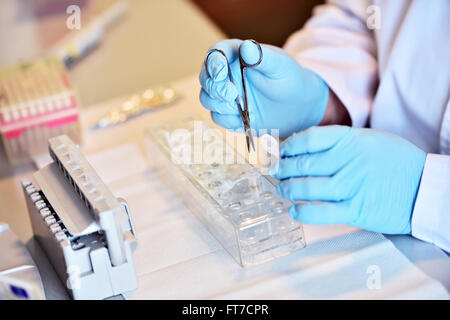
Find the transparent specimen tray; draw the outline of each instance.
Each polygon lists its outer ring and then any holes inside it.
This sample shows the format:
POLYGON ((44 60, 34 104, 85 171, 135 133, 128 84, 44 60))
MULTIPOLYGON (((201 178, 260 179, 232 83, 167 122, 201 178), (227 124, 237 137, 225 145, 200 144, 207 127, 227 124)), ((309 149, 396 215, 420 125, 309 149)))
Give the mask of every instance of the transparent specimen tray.
POLYGON ((147 129, 145 135, 145 143, 148 157, 152 167, 156 170, 161 178, 183 201, 192 212, 241 266, 248 266, 268 261, 304 247, 305 243, 302 225, 291 218, 288 213, 288 208, 293 204, 278 195, 274 186, 257 168, 252 166, 229 145, 225 143, 225 139, 218 140, 217 136, 213 138, 200 129, 208 128, 206 123, 193 117, 188 117, 180 120, 147 129), (205 159, 206 149, 209 154, 222 154, 222 161, 211 161, 221 158, 205 159))

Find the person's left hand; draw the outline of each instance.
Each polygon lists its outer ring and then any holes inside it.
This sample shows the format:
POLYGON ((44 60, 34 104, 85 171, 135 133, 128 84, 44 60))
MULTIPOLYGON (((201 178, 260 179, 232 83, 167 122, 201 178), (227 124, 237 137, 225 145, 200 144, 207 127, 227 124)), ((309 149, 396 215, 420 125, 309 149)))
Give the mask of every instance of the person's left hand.
POLYGON ((278 170, 273 176, 281 180, 277 187, 280 195, 294 202, 307 200, 307 203, 298 203, 291 206, 289 213, 296 220, 309 224, 346 224, 373 231, 390 234, 411 234, 411 217, 426 157, 426 153, 409 142, 397 136, 372 129, 361 129, 342 126, 328 126, 326 127, 313 127, 288 138, 280 147, 281 158, 278 170))

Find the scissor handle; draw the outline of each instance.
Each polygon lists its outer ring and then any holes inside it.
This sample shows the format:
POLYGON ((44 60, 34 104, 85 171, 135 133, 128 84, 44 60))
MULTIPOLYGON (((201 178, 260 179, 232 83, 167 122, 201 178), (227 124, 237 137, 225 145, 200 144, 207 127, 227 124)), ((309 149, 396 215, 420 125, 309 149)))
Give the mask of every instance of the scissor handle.
MULTIPOLYGON (((249 112, 248 114, 247 94, 246 83, 244 73, 244 69, 254 67, 260 64, 262 60, 263 56, 262 49, 259 43, 254 40, 250 40, 258 47, 259 51, 259 59, 256 63, 252 64, 248 64, 242 59, 241 52, 241 47, 239 47, 239 53, 238 51, 243 90, 243 100, 244 108, 243 110, 239 95, 236 99, 236 101, 240 115, 242 119, 245 131, 247 143, 248 150, 250 150, 250 145, 255 151, 255 148, 251 130, 249 112)), ((224 56, 226 60, 228 69, 228 75, 229 79, 233 84, 234 82, 229 61, 224 51, 220 49, 214 48, 209 50, 206 57, 204 61, 204 66, 209 76, 210 76, 207 65, 208 60, 210 55, 214 52, 218 52, 224 56)))
POLYGON ((229 80, 233 83, 234 83, 232 75, 231 70, 230 64, 226 55, 224 51, 220 49, 216 48, 214 48, 209 50, 206 57, 204 61, 204 65, 205 69, 209 76, 211 76, 209 73, 207 65, 208 60, 210 55, 215 52, 218 52, 223 55, 226 61, 228 69, 228 74, 229 80))
POLYGON ((262 48, 260 44, 254 40, 248 40, 254 43, 257 47, 259 51, 259 58, 257 62, 253 64, 250 64, 246 63, 242 57, 241 53, 242 43, 239 49, 239 55, 238 53, 240 65, 241 79, 243 88, 244 108, 244 112, 247 119, 248 125, 250 126, 249 114, 248 111, 247 90, 245 75, 244 73, 246 68, 252 68, 258 66, 261 62, 263 58, 262 48))
POLYGON ((263 54, 261 45, 256 41, 252 39, 248 40, 250 41, 256 45, 259 51, 259 58, 257 62, 253 64, 250 64, 246 63, 242 57, 241 52, 242 44, 240 45, 239 50, 239 59, 241 67, 242 68, 250 68, 258 66, 261 62, 263 58, 263 54))

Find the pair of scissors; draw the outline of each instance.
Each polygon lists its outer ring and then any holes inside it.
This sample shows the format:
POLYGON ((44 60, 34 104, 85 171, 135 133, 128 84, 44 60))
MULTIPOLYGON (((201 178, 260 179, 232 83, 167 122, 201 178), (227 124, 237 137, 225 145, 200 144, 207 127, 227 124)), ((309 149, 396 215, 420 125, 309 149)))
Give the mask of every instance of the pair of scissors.
MULTIPOLYGON (((241 47, 240 45, 238 54, 239 60, 240 68, 243 90, 243 98, 239 94, 235 101, 238 107, 240 115, 242 119, 244 127, 245 132, 248 151, 250 152, 250 146, 256 151, 251 128, 248 108, 247 89, 246 85, 245 70, 248 68, 252 68, 257 66, 261 63, 263 56, 262 49, 260 44, 254 40, 249 40, 256 45, 259 51, 259 58, 257 62, 252 64, 246 63, 242 57, 241 52, 241 47)), ((224 56, 227 62, 229 80, 234 83, 233 77, 231 71, 230 64, 225 52, 218 48, 214 48, 209 51, 206 57, 205 62, 205 67, 208 71, 207 64, 206 66, 209 56, 214 52, 218 52, 224 56)))

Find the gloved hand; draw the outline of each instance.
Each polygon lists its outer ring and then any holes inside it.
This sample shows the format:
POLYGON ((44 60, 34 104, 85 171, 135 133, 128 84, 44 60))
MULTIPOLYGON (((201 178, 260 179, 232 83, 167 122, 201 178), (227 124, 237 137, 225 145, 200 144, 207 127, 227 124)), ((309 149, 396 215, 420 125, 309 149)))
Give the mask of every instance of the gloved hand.
POLYGON ((411 217, 426 157, 426 153, 409 142, 397 136, 372 129, 361 129, 342 126, 329 126, 325 127, 313 127, 289 138, 280 146, 281 159, 275 177, 282 180, 276 188, 280 195, 293 201, 323 201, 294 204, 288 212, 296 220, 309 224, 346 224, 372 231, 390 234, 411 234, 411 217))
MULTIPOLYGON (((262 62, 257 66, 246 70, 248 105, 251 127, 259 134, 259 129, 280 129, 280 137, 284 137, 301 130, 320 123, 324 114, 328 98, 328 87, 322 79, 313 72, 300 66, 291 56, 281 49, 270 45, 261 45, 263 54, 262 62)), ((243 124, 235 100, 238 94, 242 96, 243 92, 239 61, 239 47, 242 46, 241 54, 245 62, 250 64, 258 62, 259 56, 259 50, 250 40, 244 41, 236 39, 220 41, 212 47, 222 50, 227 55, 235 85, 229 81, 227 64, 224 56, 218 52, 213 52, 209 56, 200 73, 200 81, 202 88, 200 94, 200 100, 204 107, 212 112, 213 121, 225 128, 239 131, 243 129, 243 124)))

